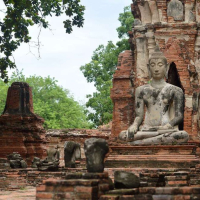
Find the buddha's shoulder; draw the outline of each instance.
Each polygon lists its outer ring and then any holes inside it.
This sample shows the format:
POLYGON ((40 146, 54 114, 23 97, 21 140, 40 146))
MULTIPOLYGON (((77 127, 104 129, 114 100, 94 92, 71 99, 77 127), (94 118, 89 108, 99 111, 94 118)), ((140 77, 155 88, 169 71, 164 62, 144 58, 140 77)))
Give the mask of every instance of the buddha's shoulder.
POLYGON ((136 91, 142 91, 146 89, 150 89, 150 85, 149 84, 145 84, 145 85, 140 86, 136 88, 136 91))
POLYGON ((183 91, 181 88, 171 84, 167 83, 165 87, 163 88, 166 90, 168 90, 174 93, 174 92, 181 93, 182 95, 183 91))

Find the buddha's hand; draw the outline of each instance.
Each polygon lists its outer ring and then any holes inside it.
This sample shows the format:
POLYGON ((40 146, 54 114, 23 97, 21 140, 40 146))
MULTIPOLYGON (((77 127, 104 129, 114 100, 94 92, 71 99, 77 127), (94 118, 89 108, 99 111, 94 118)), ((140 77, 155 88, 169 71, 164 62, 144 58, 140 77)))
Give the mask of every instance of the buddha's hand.
POLYGON ((138 127, 136 125, 132 125, 128 128, 127 135, 127 141, 133 141, 134 137, 134 136, 137 132, 138 131, 138 127))
POLYGON ((158 126, 156 127, 158 131, 159 130, 166 130, 173 129, 175 128, 170 125, 172 124, 167 123, 169 124, 167 124, 163 126, 158 126))

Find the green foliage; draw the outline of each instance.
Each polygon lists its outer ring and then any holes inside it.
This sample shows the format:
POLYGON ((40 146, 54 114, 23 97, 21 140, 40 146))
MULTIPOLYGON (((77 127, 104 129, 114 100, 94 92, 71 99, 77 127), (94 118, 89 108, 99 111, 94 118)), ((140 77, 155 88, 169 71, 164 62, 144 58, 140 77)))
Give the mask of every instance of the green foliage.
POLYGON ((86 64, 80 68, 86 78, 88 82, 93 82, 96 88, 97 92, 94 92, 93 95, 86 95, 89 99, 86 105, 89 109, 88 110, 88 119, 90 120, 97 126, 107 123, 112 119, 112 113, 113 107, 112 102, 110 98, 110 90, 112 86, 112 80, 113 74, 116 69, 118 59, 118 55, 125 50, 131 49, 130 48, 127 38, 127 32, 131 30, 132 25, 133 21, 133 17, 130 10, 130 7, 125 7, 124 12, 119 15, 119 21, 121 22, 121 26, 117 28, 118 36, 122 39, 115 44, 111 41, 108 42, 106 46, 100 45, 93 53, 90 63, 86 64), (92 112, 90 111, 92 107, 92 112))
POLYGON ((53 16, 51 15, 59 16, 64 12, 67 18, 63 23, 67 33, 71 33, 73 29, 72 28, 73 26, 82 27, 84 20, 83 18, 85 7, 80 4, 80 0, 63 0, 63 4, 61 0, 3 0, 6 7, 6 11, 4 19, 0 23, 0 52, 5 55, 0 59, 0 68, 1 78, 6 82, 8 81, 8 77, 6 72, 8 68, 15 68, 16 66, 14 62, 11 59, 12 54, 23 42, 28 43, 31 38, 29 34, 28 28, 36 24, 44 28, 48 28, 49 24, 45 17, 49 16, 53 16))
POLYGON ((133 16, 130 10, 130 7, 128 6, 124 8, 124 12, 119 14, 119 16, 118 20, 120 21, 121 25, 121 26, 117 28, 118 36, 120 38, 126 38, 128 35, 128 31, 131 31, 132 29, 133 20, 133 16))
POLYGON ((73 98, 69 93, 69 91, 65 89, 58 85, 56 79, 48 77, 44 78, 40 76, 35 75, 26 78, 21 72, 19 74, 13 73, 10 82, 6 84, 0 79, 0 111, 2 112, 5 106, 6 97, 7 95, 7 91, 8 87, 13 83, 11 82, 19 81, 26 82, 32 87, 33 99, 34 112, 45 119, 44 125, 46 129, 50 129, 73 128, 88 128, 92 125, 86 120, 86 116, 84 112, 84 107, 80 105, 73 98))

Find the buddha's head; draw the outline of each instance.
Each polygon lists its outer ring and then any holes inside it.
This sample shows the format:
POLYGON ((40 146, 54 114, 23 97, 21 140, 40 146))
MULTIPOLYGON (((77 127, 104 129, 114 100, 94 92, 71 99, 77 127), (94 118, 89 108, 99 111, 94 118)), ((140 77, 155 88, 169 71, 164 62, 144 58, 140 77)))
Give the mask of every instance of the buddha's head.
POLYGON ((169 63, 168 65, 167 60, 163 53, 161 52, 158 46, 157 46, 151 56, 149 60, 148 66, 149 76, 151 78, 158 80, 163 79, 165 76, 167 79, 167 76, 169 68, 169 63))

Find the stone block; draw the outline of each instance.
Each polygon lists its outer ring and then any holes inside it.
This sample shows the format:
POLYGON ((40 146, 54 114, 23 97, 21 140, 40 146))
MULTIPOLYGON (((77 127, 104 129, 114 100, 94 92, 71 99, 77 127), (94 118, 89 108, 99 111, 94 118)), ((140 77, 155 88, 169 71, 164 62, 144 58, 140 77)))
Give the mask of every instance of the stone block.
POLYGON ((119 196, 117 195, 102 195, 99 200, 119 200, 119 196))
POLYGON ((113 195, 129 195, 138 194, 138 188, 134 188, 130 189, 116 189, 108 191, 106 194, 113 195))
POLYGON ((155 194, 155 187, 145 187, 143 188, 139 188, 139 193, 144 194, 155 194))
POLYGON ((53 199, 53 194, 52 193, 42 192, 41 193, 37 192, 36 195, 36 200, 45 199, 53 199))
POLYGON ((75 192, 80 193, 98 193, 98 187, 97 186, 93 187, 88 187, 80 186, 76 186, 74 190, 75 192))
POLYGON ((140 178, 136 175, 133 173, 121 171, 115 171, 114 176, 114 182, 115 188, 120 188, 118 189, 125 188, 138 188, 140 184, 140 178))

